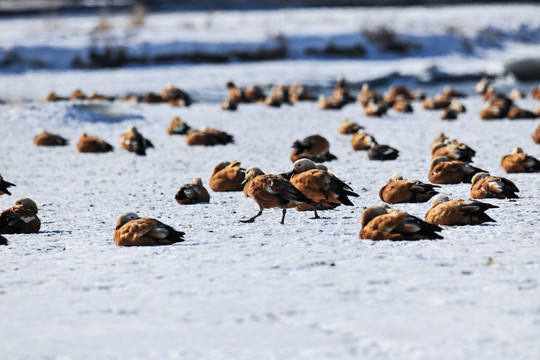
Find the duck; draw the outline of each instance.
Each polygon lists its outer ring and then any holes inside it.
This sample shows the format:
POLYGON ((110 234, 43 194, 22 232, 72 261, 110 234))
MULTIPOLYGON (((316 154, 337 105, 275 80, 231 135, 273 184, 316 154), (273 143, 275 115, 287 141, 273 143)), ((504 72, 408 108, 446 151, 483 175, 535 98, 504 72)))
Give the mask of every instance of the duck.
POLYGON ((189 146, 207 146, 224 145, 235 142, 233 136, 225 132, 215 129, 207 127, 202 127, 198 130, 189 131, 186 137, 186 144, 189 146))
POLYGON ((519 196, 515 193, 520 191, 513 182, 505 178, 496 176, 492 176, 488 173, 482 172, 474 175, 471 181, 471 191, 470 189, 471 198, 476 199, 490 198, 509 199, 519 198, 519 196))
POLYGON ((540 172, 540 161, 534 157, 528 154, 524 153, 520 146, 513 149, 511 154, 503 156, 501 160, 501 167, 508 173, 533 172, 540 172))
POLYGON ((465 113, 467 110, 465 106, 458 100, 456 99, 452 99, 447 109, 449 109, 453 110, 458 113, 465 113))
POLYGON ((167 131, 169 135, 186 135, 189 130, 191 130, 191 127, 177 116, 176 116, 174 117, 173 117, 167 131))
POLYGON ((372 144, 370 148, 368 149, 367 154, 369 160, 386 161, 391 160, 395 160, 399 155, 399 151, 396 149, 388 145, 372 144))
POLYGON ((356 100, 350 94, 346 84, 345 78, 343 76, 339 76, 336 85, 330 98, 332 102, 338 104, 345 105, 350 102, 354 102, 356 100))
POLYGON ((464 93, 454 89, 449 85, 446 85, 443 90, 443 91, 442 95, 447 98, 464 98, 468 96, 464 93))
POLYGON ((263 102, 266 97, 261 87, 257 86, 249 86, 251 87, 247 87, 244 91, 245 96, 245 100, 250 103, 261 102, 263 102))
POLYGON ((193 204, 202 203, 206 203, 210 202, 210 196, 207 190, 203 185, 201 178, 197 177, 194 178, 192 183, 182 185, 177 192, 175 196, 176 202, 181 205, 193 204))
POLYGON ((153 218, 141 218, 135 213, 129 212, 123 214, 117 218, 115 224, 114 241, 117 246, 145 246, 168 245, 184 241, 185 232, 180 232, 165 224, 153 218))
POLYGON ((146 148, 155 148, 151 141, 143 137, 143 135, 139 132, 135 126, 130 126, 126 132, 121 135, 119 142, 119 146, 127 151, 136 153, 137 155, 144 156, 146 155, 146 148))
POLYGON ((293 84, 288 88, 289 98, 290 103, 294 104, 295 103, 299 101, 312 101, 317 100, 317 98, 306 90, 302 85, 297 84, 293 84))
POLYGON ((466 161, 470 162, 477 152, 464 143, 458 141, 458 140, 447 137, 442 131, 439 135, 431 145, 431 150, 432 158, 439 156, 447 156, 450 154, 458 160, 466 161), (461 160, 463 159, 470 159, 468 160, 461 160))
POLYGON ((161 95, 152 92, 149 92, 145 93, 142 100, 146 103, 149 104, 157 104, 164 103, 165 101, 161 95))
POLYGON ((514 101, 516 100, 525 98, 525 94, 518 89, 517 88, 513 88, 510 93, 509 96, 510 99, 514 101))
POLYGON ((475 91, 479 94, 481 95, 485 93, 490 85, 491 85, 491 81, 488 78, 484 77, 475 85, 475 91))
POLYGON ((73 91, 73 93, 69 96, 69 100, 84 100, 88 98, 88 97, 84 92, 79 89, 77 89, 73 91))
POLYGON ((278 84, 273 90, 270 96, 266 98, 265 102, 268 98, 272 98, 275 101, 280 103, 291 104, 289 93, 289 88, 282 84, 278 84))
POLYGON ((50 92, 41 100, 44 102, 50 102, 63 101, 68 100, 68 98, 59 96, 55 93, 54 92, 50 92))
POLYGON ((341 123, 337 131, 341 134, 353 134, 360 130, 364 129, 362 126, 355 122, 351 121, 347 118, 344 118, 341 123))
POLYGON ((12 207, 3 211, 0 215, 0 234, 11 234, 34 233, 39 232, 41 225, 41 220, 37 217, 38 208, 35 202, 28 198, 20 198, 15 201, 15 205, 12 207))
POLYGON ((77 144, 77 150, 82 153, 104 153, 109 152, 114 150, 113 146, 101 139, 95 136, 87 136, 86 132, 82 132, 78 143, 77 144))
POLYGON ((444 230, 437 225, 431 224, 415 216, 409 214, 400 210, 388 212, 386 208, 381 206, 367 208, 363 213, 361 219, 361 223, 362 227, 359 236, 360 239, 378 240, 410 240, 433 239, 444 239, 438 232, 444 230))
POLYGON ((238 102, 235 100, 230 98, 226 98, 221 104, 221 109, 225 111, 236 111, 238 108, 238 102))
POLYGON ((450 200, 446 195, 440 194, 432 199, 432 206, 425 215, 425 220, 430 223, 438 225, 475 225, 487 222, 494 222, 496 221, 484 212, 493 208, 498 208, 498 206, 487 203, 480 202, 476 200, 458 198, 450 200))
POLYGON ((409 90, 406 84, 401 84, 403 85, 391 85, 388 90, 385 94, 384 97, 384 101, 389 104, 390 107, 394 102, 399 97, 403 98, 407 100, 413 100, 415 99, 415 95, 409 90))
POLYGON ((438 184, 455 184, 463 182, 470 183, 473 176, 479 172, 485 172, 487 171, 475 167, 465 162, 457 160, 451 160, 445 156, 440 156, 434 158, 431 162, 428 178, 431 183, 438 184))
POLYGON ((535 119, 538 117, 534 112, 524 109, 520 108, 516 106, 511 106, 508 111, 507 116, 508 118, 513 120, 516 119, 535 119))
POLYGON ((209 183, 210 188, 215 192, 242 191, 244 186, 243 182, 244 182, 246 175, 245 169, 241 168, 241 162, 234 160, 233 162, 225 161, 220 162, 213 168, 213 172, 210 178, 209 183))
POLYGON ((540 100, 540 85, 536 87, 532 89, 531 88, 530 94, 531 98, 535 100, 540 100))
POLYGON ((227 81, 226 86, 226 87, 229 91, 228 97, 227 98, 236 103, 245 102, 246 102, 246 100, 244 92, 241 88, 237 86, 231 81, 227 81))
POLYGON ((435 189, 441 187, 437 185, 426 184, 418 180, 404 180, 401 174, 396 173, 391 176, 387 184, 382 187, 379 192, 379 196, 381 200, 389 204, 402 203, 421 203, 426 202, 439 192, 435 189))
POLYGON ((253 199, 259 205, 259 212, 254 216, 246 220, 240 220, 240 222, 247 223, 253 223, 257 217, 261 216, 264 209, 277 207, 282 209, 282 214, 281 223, 283 225, 287 209, 296 207, 298 205, 305 203, 312 205, 315 216, 314 218, 319 218, 316 209, 315 202, 308 198, 289 181, 280 175, 272 174, 265 174, 259 167, 251 167, 246 172, 246 178, 243 191, 245 196, 253 199))
POLYGON ((34 138, 33 140, 35 145, 40 146, 65 146, 69 144, 68 140, 59 135, 52 133, 50 133, 44 130, 41 130, 34 138))
POLYGON ((344 105, 343 103, 339 103, 327 98, 322 94, 320 94, 318 100, 318 109, 321 110, 337 110, 341 109, 344 105))
POLYGON ((170 105, 175 106, 184 107, 182 106, 188 107, 192 104, 192 100, 188 93, 176 87, 171 84, 167 84, 161 93, 161 97, 164 101, 169 103, 170 105))
POLYGON ((423 100, 422 101, 422 108, 425 110, 436 110, 443 109, 447 108, 450 104, 451 100, 439 94, 439 95, 432 98, 427 97, 423 100))
POLYGON ((293 149, 290 155, 291 162, 295 162, 299 159, 306 158, 310 159, 316 162, 320 162, 331 161, 337 159, 337 157, 329 152, 330 145, 327 139, 320 135, 312 135, 307 137, 302 140, 298 140, 294 141, 293 145, 293 149))
POLYGON ((293 170, 286 175, 290 177, 291 184, 315 203, 318 209, 331 209, 341 204, 349 206, 354 205, 348 197, 350 196, 357 197, 359 196, 352 188, 334 175, 322 169, 318 168, 314 162, 308 159, 299 159, 294 163, 293 170))
POLYGON ((535 131, 532 136, 533 141, 537 144, 540 144, 540 121, 535 131))
POLYGON ((372 100, 370 100, 364 109, 365 115, 371 117, 382 117, 387 112, 388 106, 386 103, 382 102, 378 102, 378 103, 372 100))
POLYGON ((458 113, 456 110, 452 109, 449 107, 448 107, 442 111, 440 117, 441 120, 456 120, 458 117, 458 113))
POLYGON ((361 103, 362 107, 366 107, 369 102, 372 101, 376 103, 379 103, 384 101, 383 95, 371 89, 369 83, 363 83, 360 91, 357 97, 357 102, 361 103))
POLYGON ((11 195, 10 191, 8 189, 9 187, 16 186, 15 184, 5 181, 1 175, 0 176, 0 195, 5 195, 3 194, 11 195))
POLYGON ((366 132, 362 130, 360 130, 355 133, 354 134, 351 141, 351 146, 353 150, 358 151, 369 150, 373 145, 377 145, 378 144, 374 137, 366 132))
POLYGON ((392 105, 392 109, 395 111, 405 113, 412 113, 413 109, 410 100, 405 98, 401 95, 400 94, 395 100, 392 105))
POLYGON ((282 101, 278 98, 271 94, 265 98, 263 102, 265 106, 272 107, 278 108, 281 107, 282 101))
POLYGON ((459 160, 465 162, 471 162, 476 152, 469 147, 452 139, 448 139, 432 147, 432 158, 443 156, 447 157, 451 160, 459 160))

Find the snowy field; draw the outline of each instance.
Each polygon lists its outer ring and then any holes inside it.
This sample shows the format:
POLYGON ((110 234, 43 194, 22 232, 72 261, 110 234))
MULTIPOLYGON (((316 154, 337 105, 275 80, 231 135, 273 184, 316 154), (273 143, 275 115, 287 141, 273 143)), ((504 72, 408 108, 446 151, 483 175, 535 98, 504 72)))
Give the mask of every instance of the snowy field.
MULTIPOLYGON (((339 74, 358 82, 398 72, 418 75, 418 79, 432 64, 456 75, 495 69, 521 49, 520 55, 534 54, 535 43, 507 43, 504 47, 472 56, 460 53, 391 59, 371 58, 360 61, 297 59, 255 63, 134 67, 113 70, 31 69, 0 72, 0 98, 23 103, 0 105, 0 174, 15 185, 12 197, 0 196, 0 209, 9 208, 18 197, 30 197, 38 204, 42 227, 39 234, 6 236, 11 244, 0 249, 0 357, 7 359, 485 359, 535 359, 540 357, 540 176, 536 174, 504 174, 499 161, 516 146, 540 159, 540 147, 530 139, 538 120, 481 122, 477 113, 485 106, 478 95, 463 100, 469 111, 452 122, 439 121, 439 112, 423 111, 417 102, 411 115, 391 111, 381 119, 366 118, 360 104, 351 104, 338 111, 319 111, 313 101, 275 109, 259 104, 241 104, 237 112, 222 112, 218 102, 226 97, 225 81, 233 79, 242 86, 297 82, 330 87, 339 74), (431 143, 441 130, 477 150, 473 165, 513 180, 520 191, 517 201, 485 200, 500 207, 487 212, 498 222, 480 226, 446 227, 441 241, 396 242, 358 240, 362 210, 379 203, 378 192, 394 172, 427 182, 431 143), (292 170, 289 155, 293 141, 317 133, 327 137, 338 160, 327 163, 331 172, 351 185, 360 196, 352 199, 355 206, 320 212, 324 219, 312 220, 312 213, 288 210, 284 225, 280 225, 281 210, 269 209, 251 225, 238 222, 257 213, 257 204, 240 193, 213 193, 207 186, 214 165, 223 160, 240 160, 245 167, 257 166, 269 174, 292 170), (158 105, 116 103, 115 109, 126 116, 111 119, 65 102, 44 104, 39 101, 51 89, 64 96, 77 88, 113 95, 161 90, 168 81, 192 94, 196 103, 187 109, 158 105), (186 242, 164 247, 122 248, 113 245, 114 219, 128 211, 156 218, 186 233, 186 242), (351 150, 350 137, 336 132, 344 116, 361 124, 379 141, 401 150, 398 160, 386 162, 369 161, 365 153, 351 150), (184 136, 169 136, 165 130, 174 115, 196 128, 206 125, 234 134, 235 144, 210 148, 186 146, 184 136), (209 204, 182 206, 173 201, 177 188, 199 176, 212 195, 209 204), (119 136, 133 124, 157 146, 143 158, 117 148, 119 136), (75 147, 82 130, 115 144, 115 151, 107 154, 79 154, 75 147), (68 147, 38 148, 31 140, 42 128, 70 139, 68 147)), ((539 29, 538 7, 498 7, 479 17, 480 7, 416 9, 416 13, 433 20, 432 27, 415 23, 413 9, 380 9, 381 21, 402 11, 401 31, 415 30, 427 36, 438 31, 436 18, 455 16, 464 28, 482 27, 487 18, 510 30, 524 26, 539 29)), ((332 29, 318 28, 310 19, 324 11, 298 10, 310 34, 347 31, 344 21, 332 29)), ((215 36, 224 38, 232 13, 214 13, 215 36)), ((452 197, 469 197, 470 184, 444 185, 440 192, 452 197)), ((431 205, 427 203, 394 206, 422 218, 431 205)), ((495 82, 496 87, 516 86, 527 92, 532 86, 504 76, 495 82)), ((188 16, 172 14, 149 18, 149 24, 175 23, 188 16)), ((24 32, 30 19, 14 19, 12 33, 24 32)), ((245 13, 245 22, 255 27, 263 13, 245 13)), ((529 98, 517 101, 520 106, 533 111, 539 103, 529 98)), ((330 10, 324 16, 338 19, 340 14, 350 19, 348 10, 330 10)), ((268 19, 292 17, 290 11, 270 12, 268 19)), ((453 86, 472 95, 473 81, 453 86)), ((443 84, 433 84, 428 90, 430 96, 442 90, 443 84)), ((15 43, 38 41, 12 35, 15 43)), ((74 43, 67 26, 63 31, 67 42, 74 43)), ((193 22, 208 15, 196 12, 191 18, 193 22)), ((64 23, 76 24, 76 19, 65 18, 64 23)))

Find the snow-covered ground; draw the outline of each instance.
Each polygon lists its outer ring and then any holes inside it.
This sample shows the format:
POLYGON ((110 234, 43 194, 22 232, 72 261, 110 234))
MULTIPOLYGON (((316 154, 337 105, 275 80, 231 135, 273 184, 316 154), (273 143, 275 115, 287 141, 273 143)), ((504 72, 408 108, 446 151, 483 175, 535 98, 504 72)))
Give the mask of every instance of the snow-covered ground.
MULTIPOLYGON (((477 114, 484 105, 477 95, 463 101, 469 110, 453 122, 440 121, 438 112, 424 112, 416 102, 414 114, 389 113, 381 119, 366 118, 360 104, 351 104, 339 111, 318 111, 315 102, 272 109, 259 104, 241 104, 237 112, 221 112, 218 101, 226 96, 224 81, 232 79, 243 85, 299 82, 328 85, 340 74, 353 81, 364 81, 394 72, 422 73, 429 62, 457 74, 468 73, 472 67, 484 72, 491 61, 489 55, 469 58, 460 54, 427 59, 344 61, 289 60, 255 63, 138 67, 113 70, 34 70, 0 75, 0 98, 25 100, 19 105, 0 105, 0 172, 6 180, 16 183, 12 197, 0 196, 0 209, 9 208, 17 197, 30 197, 37 202, 43 224, 39 234, 7 236, 11 245, 0 248, 0 354, 7 359, 283 359, 462 359, 466 358, 533 359, 540 356, 540 278, 540 177, 536 174, 505 174, 498 162, 517 145, 538 158, 540 149, 531 139, 537 120, 481 122, 477 114), (513 180, 520 190, 517 201, 485 200, 500 207, 489 211, 496 224, 445 228, 439 241, 398 242, 358 240, 360 214, 365 208, 379 203, 378 191, 395 171, 407 178, 427 181, 430 144, 441 130, 477 150, 474 165, 513 180), (238 222, 257 213, 256 203, 239 193, 213 193, 209 204, 180 206, 173 200, 177 187, 200 176, 206 186, 214 165, 223 160, 240 160, 245 167, 258 166, 270 174, 291 170, 289 155, 293 141, 317 133, 326 136, 338 160, 328 163, 330 170, 360 193, 353 206, 323 212, 324 219, 311 220, 312 213, 288 211, 284 225, 280 225, 280 210, 267 210, 252 225, 238 222), (127 116, 116 120, 73 107, 68 103, 43 104, 37 101, 52 89, 65 96, 76 88, 114 95, 131 92, 159 91, 168 81, 188 91, 198 102, 188 108, 174 108, 167 105, 113 105, 127 116), (158 219, 187 233, 185 242, 171 246, 147 248, 119 248, 113 242, 114 219, 127 210, 158 219), (79 154, 74 147, 82 130, 116 145, 121 133, 134 124, 157 146, 142 158, 117 148, 109 154, 79 154), (349 136, 337 134, 343 116, 360 123, 381 142, 400 149, 400 158, 389 162, 370 162, 364 152, 352 152, 349 136), (208 125, 234 134, 236 144, 211 148, 187 147, 182 136, 168 136, 165 129, 176 114, 193 127, 208 125), (72 141, 64 148, 37 148, 31 141, 40 128, 58 133, 72 141)), ((531 8, 494 7, 490 20, 538 27, 531 8)), ((302 10, 290 16, 292 10, 272 13, 274 17, 301 16, 313 32, 327 31, 308 20, 324 11, 302 10)), ((444 185, 440 191, 452 197, 468 197, 470 184, 444 185)), ((440 14, 454 15, 460 7, 413 11, 430 14, 435 27, 440 14)), ((461 26, 482 27, 483 18, 463 14, 455 19, 461 26)), ((395 206, 422 218, 430 203, 395 206)), ((350 18, 348 10, 326 10, 328 19, 350 18)), ((411 9, 364 10, 372 14, 411 13, 411 9)), ((171 14, 155 24, 178 21, 189 16, 171 14)), ((529 98, 517 103, 533 111, 539 104, 529 98)), ((245 23, 257 24, 256 17, 266 13, 247 13, 245 23)), ((17 19, 12 31, 22 31, 26 20, 17 19)), ((457 88, 472 94, 472 82, 457 88)), ((227 36, 223 27, 214 36, 227 36)), ((195 13, 192 21, 208 15, 195 13)), ((512 83, 526 91, 531 87, 512 83)))

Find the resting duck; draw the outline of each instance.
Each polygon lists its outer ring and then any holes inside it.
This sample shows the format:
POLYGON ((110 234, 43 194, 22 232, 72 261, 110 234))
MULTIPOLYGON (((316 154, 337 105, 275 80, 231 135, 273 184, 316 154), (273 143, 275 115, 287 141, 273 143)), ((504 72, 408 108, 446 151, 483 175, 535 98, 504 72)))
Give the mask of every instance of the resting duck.
POLYGON ((489 209, 499 207, 488 203, 483 203, 475 200, 458 198, 451 200, 445 195, 437 195, 432 201, 432 208, 426 213, 425 220, 430 223, 438 225, 472 225, 481 224, 487 222, 494 222, 496 221, 484 213, 489 209))
POLYGON ((221 162, 214 167, 212 176, 210 177, 209 184, 210 188, 215 192, 242 191, 244 186, 243 182, 244 182, 246 173, 244 169, 240 167, 241 163, 236 160, 232 162, 226 161, 221 162))
POLYGON ((15 205, 8 209, 3 211, 0 215, 0 234, 10 234, 33 233, 39 232, 41 226, 41 222, 37 215, 38 211, 36 203, 32 200, 28 198, 21 198, 16 200, 15 205))
POLYGON ((473 199, 492 198, 506 199, 519 198, 515 193, 520 191, 512 181, 502 177, 492 176, 488 173, 482 172, 477 174, 472 178, 471 183, 472 183, 470 192, 473 199))
POLYGON ((419 218, 402 211, 393 211, 389 213, 385 207, 378 207, 367 208, 362 215, 361 222, 362 228, 359 235, 360 239, 381 240, 410 240, 433 239, 440 239, 444 238, 438 232, 442 231, 441 227, 426 222, 419 218))
POLYGON ((185 233, 177 231, 171 227, 153 218, 140 218, 136 213, 125 213, 116 220, 115 226, 114 241, 117 246, 145 246, 168 245, 184 241, 183 237, 185 233))
POLYGON ((208 203, 210 200, 210 196, 207 190, 203 185, 201 178, 194 178, 192 183, 182 185, 177 192, 175 196, 176 202, 181 205, 193 204, 202 203, 208 203))
POLYGON ((68 140, 56 134, 46 132, 46 131, 42 130, 35 136, 33 142, 34 140, 35 145, 40 146, 64 146, 68 145, 68 140))
POLYGON ((388 183, 380 189, 379 196, 382 201, 392 204, 399 203, 406 203, 410 202, 414 203, 419 202, 426 202, 439 192, 434 189, 441 187, 437 185, 426 184, 417 180, 404 180, 400 174, 393 174, 390 178, 388 183))
POLYGON ((501 160, 501 167, 508 173, 531 172, 540 172, 540 161, 534 157, 523 152, 523 151, 519 146, 513 149, 511 154, 503 156, 501 160))

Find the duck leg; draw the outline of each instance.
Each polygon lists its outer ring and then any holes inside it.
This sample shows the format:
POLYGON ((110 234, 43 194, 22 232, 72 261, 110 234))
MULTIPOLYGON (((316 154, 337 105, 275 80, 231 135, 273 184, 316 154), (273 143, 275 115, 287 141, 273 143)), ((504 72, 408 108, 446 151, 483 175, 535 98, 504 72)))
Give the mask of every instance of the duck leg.
POLYGON ((316 205, 313 205, 314 215, 314 217, 310 219, 320 219, 320 217, 317 212, 316 207, 316 205))
POLYGON ((257 217, 258 217, 263 214, 261 213, 264 211, 260 210, 256 215, 251 218, 247 220, 240 220, 240 222, 245 223, 253 223, 257 217))
POLYGON ((284 220, 286 213, 286 209, 283 209, 282 211, 282 215, 281 224, 284 224, 284 220))

